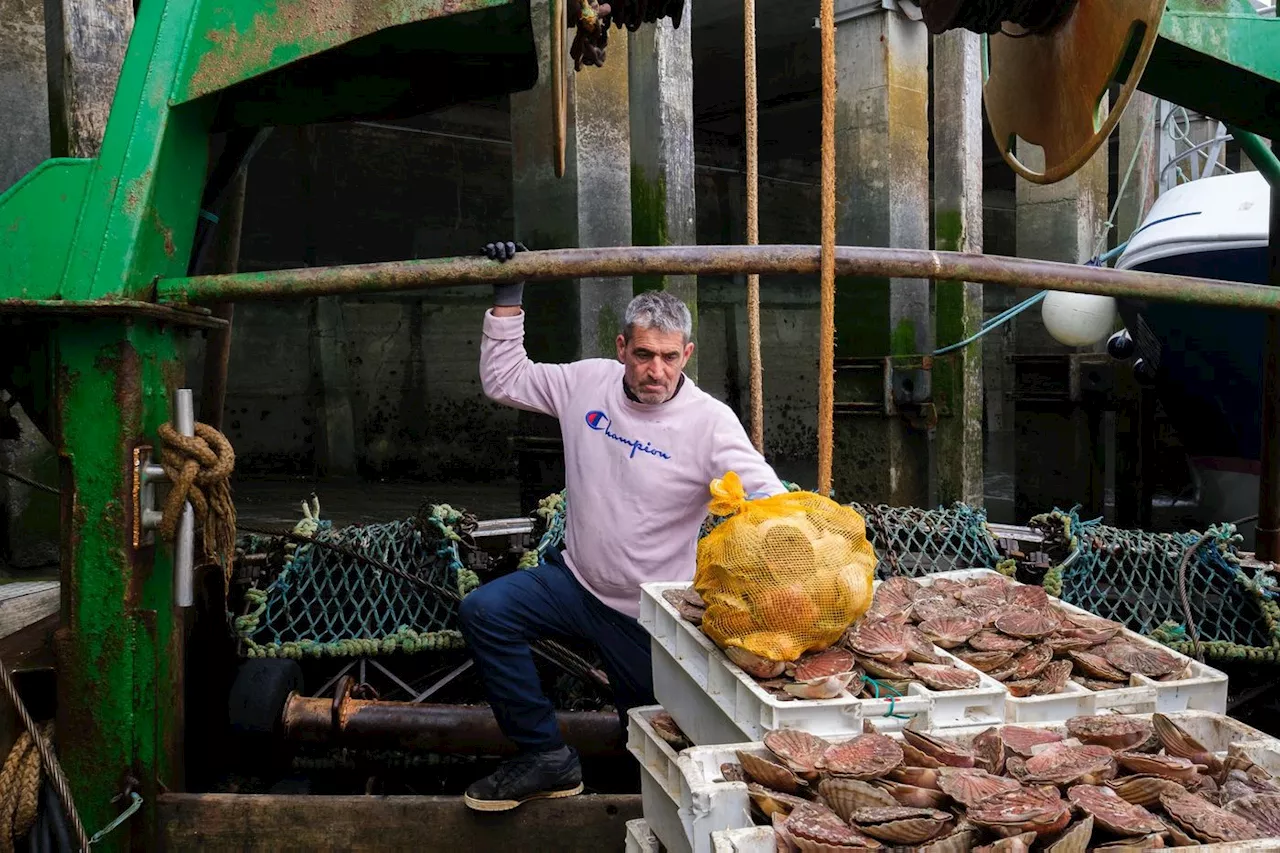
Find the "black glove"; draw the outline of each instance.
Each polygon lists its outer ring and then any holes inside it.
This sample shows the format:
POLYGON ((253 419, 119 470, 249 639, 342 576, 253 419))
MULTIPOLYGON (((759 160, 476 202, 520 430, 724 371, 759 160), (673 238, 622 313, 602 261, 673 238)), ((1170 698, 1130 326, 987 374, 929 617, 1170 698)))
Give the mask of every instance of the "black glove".
MULTIPOLYGON (((494 305, 500 307, 519 307, 522 303, 524 282, 494 285, 494 305)), ((499 241, 486 244, 482 253, 491 260, 505 262, 515 256, 518 251, 529 251, 522 243, 509 241, 499 241)))

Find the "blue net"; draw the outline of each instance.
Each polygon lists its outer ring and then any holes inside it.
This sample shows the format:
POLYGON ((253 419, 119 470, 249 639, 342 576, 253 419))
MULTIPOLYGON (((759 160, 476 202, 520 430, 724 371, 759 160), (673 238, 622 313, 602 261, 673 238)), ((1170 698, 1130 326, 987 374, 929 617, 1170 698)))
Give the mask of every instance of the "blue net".
POLYGON ((985 511, 957 502, 951 508, 930 510, 912 507, 873 506, 851 503, 850 507, 863 516, 868 538, 872 543, 878 556, 877 575, 881 579, 898 575, 913 577, 960 569, 979 568, 995 569, 1001 559, 994 540, 987 528, 985 511))

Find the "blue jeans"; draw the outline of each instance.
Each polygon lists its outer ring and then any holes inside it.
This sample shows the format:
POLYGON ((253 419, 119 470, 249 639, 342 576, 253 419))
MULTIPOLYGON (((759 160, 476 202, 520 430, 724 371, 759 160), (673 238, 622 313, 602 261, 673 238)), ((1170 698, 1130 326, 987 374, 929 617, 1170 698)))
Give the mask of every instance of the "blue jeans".
POLYGON ((563 745, 552 703, 543 693, 529 643, 537 637, 575 638, 592 642, 600 652, 624 729, 629 708, 653 703, 650 637, 637 621, 605 605, 581 585, 564 564, 558 552, 551 552, 533 569, 517 571, 479 587, 463 600, 460 610, 460 628, 474 658, 490 704, 503 733, 524 751, 537 752, 555 750, 563 745))

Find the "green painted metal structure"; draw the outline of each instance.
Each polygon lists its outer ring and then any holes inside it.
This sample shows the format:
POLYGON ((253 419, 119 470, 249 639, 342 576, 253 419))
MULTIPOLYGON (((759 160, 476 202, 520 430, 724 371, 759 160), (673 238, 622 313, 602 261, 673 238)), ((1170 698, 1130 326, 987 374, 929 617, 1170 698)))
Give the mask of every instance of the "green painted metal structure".
MULTIPOLYGON (((168 420, 173 391, 185 381, 179 345, 187 329, 219 325, 209 314, 160 303, 159 292, 225 296, 247 280, 186 282, 213 135, 273 125, 409 115, 454 102, 532 87, 538 73, 528 0, 144 0, 139 9, 100 154, 93 160, 50 160, 0 196, 0 317, 22 318, 0 346, 4 380, 55 441, 62 467, 63 620, 59 635, 59 749, 86 826, 91 832, 107 824, 123 807, 115 799, 130 777, 149 805, 161 790, 182 790, 181 743, 200 732, 183 732, 182 614, 173 605, 171 555, 165 546, 134 547, 132 477, 135 453, 154 442, 158 425, 168 420)), ((1280 21, 1259 19, 1245 0, 1170 0, 1144 90, 1265 135, 1280 136, 1280 21)), ((157 836, 156 813, 150 805, 100 844, 115 849, 152 847, 157 836)))

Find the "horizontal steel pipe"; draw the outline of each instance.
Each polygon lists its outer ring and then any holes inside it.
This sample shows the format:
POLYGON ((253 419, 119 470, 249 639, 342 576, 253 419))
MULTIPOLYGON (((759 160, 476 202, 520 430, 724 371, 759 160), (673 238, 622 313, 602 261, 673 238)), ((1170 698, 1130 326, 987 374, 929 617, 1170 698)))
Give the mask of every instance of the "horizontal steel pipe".
MULTIPOLYGON (((283 734, 287 740, 373 749, 392 749, 428 753, 496 756, 514 754, 517 748, 503 735, 491 710, 486 706, 436 705, 354 699, 348 696, 339 699, 336 709, 334 697, 318 698, 292 695, 286 704, 283 714, 283 734)), ((557 718, 564 741, 586 757, 617 757, 626 755, 619 718, 614 712, 572 712, 560 711, 557 718)))
MULTIPOLYGON (((505 264, 476 257, 451 258, 273 271, 161 280, 156 284, 159 301, 196 304, 256 300, 294 299, 326 295, 362 295, 465 285, 642 275, 818 274, 819 246, 763 245, 759 246, 686 246, 567 249, 521 253, 505 264)), ((1097 294, 1128 298, 1280 312, 1280 291, 1266 286, 989 255, 868 247, 838 247, 837 274, 843 277, 912 278, 967 281, 993 285, 1097 294)))

